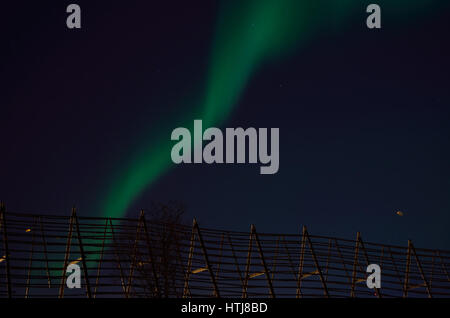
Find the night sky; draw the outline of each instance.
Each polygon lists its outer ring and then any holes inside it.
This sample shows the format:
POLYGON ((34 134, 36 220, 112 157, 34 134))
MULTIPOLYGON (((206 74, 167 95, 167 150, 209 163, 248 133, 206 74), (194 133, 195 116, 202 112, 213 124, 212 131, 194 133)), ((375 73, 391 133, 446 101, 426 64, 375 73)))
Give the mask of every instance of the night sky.
MULTIPOLYGON (((121 182, 134 172, 134 163, 143 169, 144 187, 134 192, 125 209, 111 215, 137 217, 139 209, 150 207, 152 202, 179 201, 187 206, 187 219, 196 217, 201 226, 248 231, 252 222, 260 232, 300 233, 301 225, 307 225, 310 233, 353 238, 359 230, 365 240, 404 245, 409 238, 419 247, 450 249, 450 149, 450 6, 444 1, 396 1, 318 0, 315 6, 302 5, 308 1, 297 1, 291 20, 270 21, 275 14, 257 1, 195 1, 76 1, 82 9, 82 29, 70 31, 66 26, 66 6, 74 1, 59 1, 57 5, 39 1, 2 5, 1 84, 0 117, 0 197, 10 211, 68 215, 73 204, 77 206, 79 215, 104 216, 128 188, 121 182), (210 126, 227 127, 280 128, 280 169, 276 175, 259 175, 259 164, 176 165, 170 162, 171 130, 201 117, 205 97, 218 91, 225 95, 228 89, 236 94, 227 111, 220 112, 210 126), (366 5, 380 3, 382 10, 382 30, 369 30, 366 26, 366 5), (250 42, 248 52, 255 52, 255 58, 240 56, 241 48, 254 36, 262 40, 250 42), (150 168, 159 172, 146 178, 150 168)), ((293 0, 278 1, 282 15, 290 11, 293 0)))

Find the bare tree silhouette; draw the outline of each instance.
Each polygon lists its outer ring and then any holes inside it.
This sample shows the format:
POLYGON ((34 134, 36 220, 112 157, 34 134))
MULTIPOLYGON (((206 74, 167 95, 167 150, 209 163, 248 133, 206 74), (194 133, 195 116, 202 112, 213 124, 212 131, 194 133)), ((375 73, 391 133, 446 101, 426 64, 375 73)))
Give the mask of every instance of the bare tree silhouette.
POLYGON ((151 209, 143 210, 140 223, 141 229, 139 238, 132 244, 128 244, 130 261, 132 267, 134 263, 134 268, 135 272, 133 285, 142 287, 141 289, 147 297, 182 297, 183 293, 184 273, 184 265, 181 260, 186 252, 187 246, 183 245, 190 238, 180 232, 180 226, 186 225, 183 219, 185 211, 185 206, 178 202, 159 203, 152 203, 151 209))

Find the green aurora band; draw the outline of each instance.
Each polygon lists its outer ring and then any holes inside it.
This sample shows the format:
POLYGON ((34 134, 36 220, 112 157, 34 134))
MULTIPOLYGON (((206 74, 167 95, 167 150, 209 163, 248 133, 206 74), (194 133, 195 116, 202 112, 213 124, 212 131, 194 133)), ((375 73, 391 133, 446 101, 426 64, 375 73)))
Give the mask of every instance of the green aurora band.
MULTIPOLYGON (((247 0, 243 1, 225 1, 221 3, 206 81, 205 91, 199 103, 182 116, 183 127, 191 127, 194 119, 202 119, 204 127, 219 126, 229 117, 234 106, 252 75, 263 63, 293 52, 319 29, 325 25, 334 32, 342 32, 346 24, 364 23, 367 15, 365 8, 372 2, 359 0, 247 0)), ((130 157, 124 169, 120 169, 117 176, 113 179, 100 203, 102 216, 111 217, 123 217, 131 203, 148 187, 173 165, 170 156, 172 144, 169 135, 155 136, 130 157)), ((382 24, 386 16, 396 18, 389 20, 397 25, 411 19, 413 14, 418 13, 424 14, 432 6, 434 11, 438 10, 437 5, 446 2, 439 0, 379 0, 374 2, 382 7, 382 24)), ((173 119, 165 126, 175 128, 173 119)))

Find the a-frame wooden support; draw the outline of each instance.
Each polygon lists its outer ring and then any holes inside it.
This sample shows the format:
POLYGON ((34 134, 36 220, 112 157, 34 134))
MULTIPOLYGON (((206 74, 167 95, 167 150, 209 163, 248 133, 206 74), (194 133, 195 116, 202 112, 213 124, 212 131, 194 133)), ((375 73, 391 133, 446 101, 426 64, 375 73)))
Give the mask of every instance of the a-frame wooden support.
POLYGON ((296 297, 298 298, 302 297, 301 289, 301 285, 302 279, 306 278, 313 275, 318 275, 320 279, 325 297, 329 298, 329 294, 326 282, 324 278, 323 272, 314 249, 312 242, 307 230, 306 226, 303 226, 302 233, 301 247, 299 267, 298 271, 297 280, 297 288, 296 297), (308 244, 309 248, 316 270, 310 273, 303 273, 304 269, 304 262, 305 258, 306 244, 308 244))
POLYGON ((209 273, 212 285, 213 285, 214 296, 218 298, 220 297, 219 291, 215 276, 211 265, 209 261, 207 250, 203 240, 200 228, 195 218, 194 217, 193 222, 190 244, 190 247, 187 267, 185 275, 185 282, 184 286, 183 297, 188 297, 189 293, 190 295, 189 288, 189 280, 191 275, 197 273, 192 270, 192 260, 194 255, 195 241, 196 236, 201 248, 206 266, 206 269, 209 273))
POLYGON ((422 287, 426 287, 425 288, 427 292, 428 298, 432 298, 432 294, 430 284, 425 276, 422 265, 411 240, 408 240, 408 245, 406 265, 405 277, 403 289, 403 297, 407 297, 409 290, 422 287), (424 283, 417 285, 410 286, 411 259, 413 255, 418 269, 424 283))
POLYGON ((73 228, 75 227, 76 234, 77 236, 79 249, 81 256, 81 260, 83 267, 83 271, 86 288, 86 293, 88 298, 92 297, 90 285, 86 260, 86 255, 84 250, 78 218, 76 214, 76 207, 72 207, 72 212, 69 223, 69 228, 64 259, 64 264, 62 269, 61 280, 59 290, 59 298, 64 298, 64 291, 67 277, 66 276, 66 272, 69 262, 69 258, 70 254, 71 244, 73 233, 73 228))

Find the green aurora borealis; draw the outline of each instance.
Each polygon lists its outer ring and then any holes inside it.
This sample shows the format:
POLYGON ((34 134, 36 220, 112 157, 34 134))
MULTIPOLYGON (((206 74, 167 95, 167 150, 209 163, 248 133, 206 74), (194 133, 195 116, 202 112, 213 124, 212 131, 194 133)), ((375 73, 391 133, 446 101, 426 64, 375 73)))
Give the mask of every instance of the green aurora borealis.
MULTIPOLYGON (((204 127, 217 126, 225 123, 246 85, 255 71, 267 61, 272 60, 295 51, 324 24, 332 25, 333 31, 339 32, 346 27, 345 23, 354 18, 364 24, 367 14, 364 10, 369 3, 378 3, 382 8, 383 18, 387 14, 397 17, 400 22, 411 18, 411 13, 419 13, 421 9, 444 2, 437 0, 397 0, 393 1, 327 0, 302 1, 297 0, 252 0, 248 1, 225 1, 221 3, 214 36, 208 69, 205 75, 205 87, 194 107, 182 116, 183 127, 190 127, 194 119, 202 119, 204 127)), ((117 168, 117 176, 113 179, 100 203, 102 216, 115 217, 123 217, 131 203, 147 188, 173 165, 170 158, 170 151, 173 144, 169 136, 153 136, 126 159, 123 165, 117 168)), ((170 118, 161 125, 174 128, 178 127, 170 118)), ((191 100, 186 104, 194 104, 191 100)), ((427 14, 424 10, 420 14, 427 14)))

